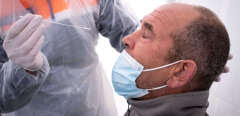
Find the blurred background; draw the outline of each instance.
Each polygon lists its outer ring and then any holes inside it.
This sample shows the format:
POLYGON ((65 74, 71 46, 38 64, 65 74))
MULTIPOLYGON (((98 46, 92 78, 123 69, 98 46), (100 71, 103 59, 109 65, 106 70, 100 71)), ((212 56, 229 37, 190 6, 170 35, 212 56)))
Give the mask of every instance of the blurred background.
MULTIPOLYGON (((240 44, 240 40, 238 38, 240 37, 239 32, 240 22, 240 7, 237 5, 240 5, 240 0, 128 0, 124 2, 129 5, 130 9, 136 16, 140 20, 147 14, 157 7, 164 4, 174 2, 180 2, 192 4, 202 5, 209 8, 216 13, 225 25, 229 33, 230 37, 231 45, 231 49, 230 51, 234 58, 226 64, 231 68, 229 73, 221 75, 221 82, 215 82, 211 88, 209 101, 210 103, 208 110, 209 116, 240 116, 240 78, 238 77, 240 74, 239 68, 240 62, 240 47, 237 45, 240 44)), ((108 39, 101 37, 98 42, 98 45, 96 49, 102 62, 108 78, 109 82, 111 82, 111 69, 114 63, 119 55, 119 53, 114 50, 110 45, 108 39)), ((124 98, 119 96, 115 92, 115 99, 118 111, 119 116, 123 116, 127 109, 127 103, 124 98)))

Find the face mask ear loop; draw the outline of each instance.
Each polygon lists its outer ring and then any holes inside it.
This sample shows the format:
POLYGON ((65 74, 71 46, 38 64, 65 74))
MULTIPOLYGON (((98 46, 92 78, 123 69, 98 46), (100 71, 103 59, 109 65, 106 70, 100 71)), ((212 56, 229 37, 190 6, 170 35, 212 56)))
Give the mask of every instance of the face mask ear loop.
POLYGON ((154 68, 148 69, 143 70, 142 72, 147 72, 157 70, 168 67, 172 65, 176 64, 183 61, 184 60, 181 60, 174 62, 166 65, 154 68))
POLYGON ((156 90, 164 88, 168 86, 169 85, 165 85, 158 87, 149 89, 145 89, 149 91, 150 90, 156 90))

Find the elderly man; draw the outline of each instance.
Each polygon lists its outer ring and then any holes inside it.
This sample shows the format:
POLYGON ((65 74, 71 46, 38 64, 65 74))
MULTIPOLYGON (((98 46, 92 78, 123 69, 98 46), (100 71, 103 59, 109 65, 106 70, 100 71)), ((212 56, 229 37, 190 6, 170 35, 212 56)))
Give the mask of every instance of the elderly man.
POLYGON ((144 17, 142 21, 142 26, 139 30, 123 39, 123 42, 126 46, 126 48, 121 54, 113 68, 112 77, 113 85, 116 92, 127 99, 128 103, 131 107, 124 116, 207 116, 206 110, 208 106, 209 89, 213 82, 223 70, 229 55, 230 44, 228 34, 224 26, 214 13, 208 9, 200 6, 195 6, 184 4, 176 3, 174 4, 169 4, 158 8, 150 14, 144 17))

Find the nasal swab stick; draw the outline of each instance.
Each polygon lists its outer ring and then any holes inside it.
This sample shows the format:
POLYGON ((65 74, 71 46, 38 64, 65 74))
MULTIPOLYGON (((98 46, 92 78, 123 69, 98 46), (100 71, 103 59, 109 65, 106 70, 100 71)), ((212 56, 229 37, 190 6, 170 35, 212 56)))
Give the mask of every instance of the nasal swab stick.
POLYGON ((45 22, 56 24, 58 24, 64 26, 70 27, 74 27, 87 30, 91 30, 91 29, 86 27, 80 26, 71 25, 59 23, 53 21, 43 20, 45 22))

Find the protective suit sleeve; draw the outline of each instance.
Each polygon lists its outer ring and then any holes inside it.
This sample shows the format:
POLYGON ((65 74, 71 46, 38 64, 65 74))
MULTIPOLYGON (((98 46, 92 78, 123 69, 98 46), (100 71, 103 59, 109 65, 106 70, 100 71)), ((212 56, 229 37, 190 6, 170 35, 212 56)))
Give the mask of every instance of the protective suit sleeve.
MULTIPOLYGON (((1 37, 0 38, 0 63, 2 63, 8 61, 8 58, 6 53, 3 48, 2 43, 3 45, 3 41, 1 37)), ((0 67, 1 68, 2 68, 2 64, 0 67)))
POLYGON ((131 33, 135 31, 139 24, 135 17, 128 11, 127 7, 122 4, 121 0, 99 0, 99 17, 96 23, 98 30, 102 35, 110 39, 110 42, 113 47, 118 51, 120 52, 121 51, 124 49, 124 46, 121 40, 122 40, 122 38, 131 33))
POLYGON ((48 62, 45 56, 44 57, 44 62, 42 67, 41 70, 37 71, 37 72, 36 76, 32 75, 28 73, 22 68, 21 68, 13 63, 9 60, 8 59, 6 54, 2 46, 2 38, 0 41, 0 56, 1 60, 0 65, 0 112, 4 113, 5 112, 10 112, 18 109, 22 107, 30 101, 32 97, 41 86, 44 81, 45 81, 49 71, 49 67, 48 62))

